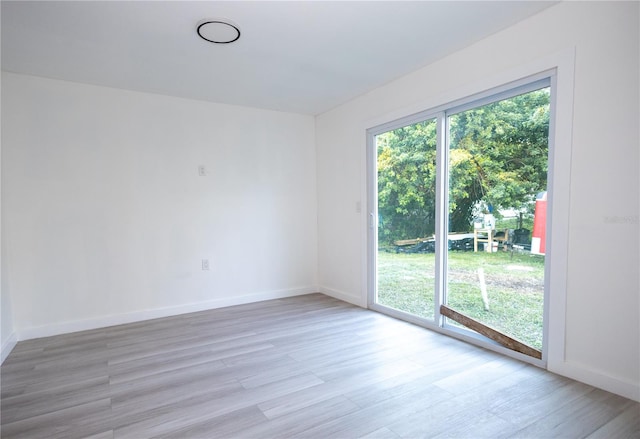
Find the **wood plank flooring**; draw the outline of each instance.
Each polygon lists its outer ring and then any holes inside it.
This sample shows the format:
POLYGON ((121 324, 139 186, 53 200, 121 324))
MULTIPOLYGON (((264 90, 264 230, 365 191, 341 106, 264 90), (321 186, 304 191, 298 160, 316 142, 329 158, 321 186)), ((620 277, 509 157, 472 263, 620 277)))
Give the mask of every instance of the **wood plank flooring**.
POLYGON ((275 438, 511 438, 640 438, 640 404, 439 334, 318 294, 257 303, 17 343, 1 368, 1 437, 6 438, 275 438))

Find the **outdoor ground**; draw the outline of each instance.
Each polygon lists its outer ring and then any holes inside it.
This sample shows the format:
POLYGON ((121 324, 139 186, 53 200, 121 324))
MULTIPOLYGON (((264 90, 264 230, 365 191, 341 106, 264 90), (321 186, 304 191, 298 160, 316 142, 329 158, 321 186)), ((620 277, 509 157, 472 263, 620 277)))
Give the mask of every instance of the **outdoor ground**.
MULTIPOLYGON (((499 330, 537 349, 542 349, 544 273, 544 257, 523 253, 501 251, 496 253, 451 251, 449 257, 448 305, 452 308, 499 330), (490 310, 485 310, 482 298, 478 273, 479 268, 483 268, 490 310)), ((383 305, 411 313, 429 319, 434 319, 434 306, 435 254, 411 254, 380 251, 378 255, 378 302, 383 305)))

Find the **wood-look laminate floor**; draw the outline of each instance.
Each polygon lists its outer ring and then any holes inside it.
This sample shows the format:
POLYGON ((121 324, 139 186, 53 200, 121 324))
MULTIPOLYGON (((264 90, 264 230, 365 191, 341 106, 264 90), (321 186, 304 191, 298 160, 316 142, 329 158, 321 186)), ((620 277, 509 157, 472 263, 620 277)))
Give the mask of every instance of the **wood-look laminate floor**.
POLYGON ((52 438, 136 438, 159 437, 190 438, 441 438, 521 438, 609 438, 640 437, 640 408, 638 403, 415 326, 319 294, 257 303, 18 343, 1 368, 1 437, 52 438))

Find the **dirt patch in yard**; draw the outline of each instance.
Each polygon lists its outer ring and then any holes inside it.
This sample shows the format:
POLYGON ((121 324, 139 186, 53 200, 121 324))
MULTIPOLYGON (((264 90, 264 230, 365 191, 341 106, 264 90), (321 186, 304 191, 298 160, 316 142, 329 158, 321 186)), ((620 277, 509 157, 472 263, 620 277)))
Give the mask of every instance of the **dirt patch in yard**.
MULTIPOLYGON (((503 274, 485 272, 485 279, 488 289, 497 288, 507 290, 511 290, 523 294, 542 294, 544 291, 544 280, 539 278, 523 276, 517 276, 511 275, 507 272, 503 274)), ((478 286, 478 290, 480 289, 478 275, 476 271, 460 269, 453 269, 449 269, 450 282, 455 283, 461 283, 474 284, 478 286)))

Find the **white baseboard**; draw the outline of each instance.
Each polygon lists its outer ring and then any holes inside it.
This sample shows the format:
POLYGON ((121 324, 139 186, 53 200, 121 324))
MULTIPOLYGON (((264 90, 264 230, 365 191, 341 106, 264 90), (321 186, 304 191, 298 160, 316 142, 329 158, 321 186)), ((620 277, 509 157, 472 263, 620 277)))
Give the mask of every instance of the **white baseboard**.
POLYGON ((640 383, 630 381, 589 369, 577 364, 568 362, 548 365, 548 370, 552 372, 584 383, 633 400, 640 402, 640 383))
POLYGON ((314 286, 304 287, 282 290, 269 291, 213 300, 170 307, 153 309, 115 315, 102 316, 90 319, 73 321, 44 326, 28 328, 19 330, 17 339, 21 341, 87 330, 97 329, 112 326, 171 316, 226 307, 237 305, 309 294, 318 292, 318 288, 314 286))
POLYGON ((2 344, 0 352, 0 363, 1 365, 11 352, 17 343, 18 339, 16 332, 13 332, 2 344))
POLYGON ((318 291, 326 295, 352 304, 363 308, 367 308, 366 300, 364 300, 360 297, 356 296, 340 291, 326 287, 320 286, 318 289, 318 291))

